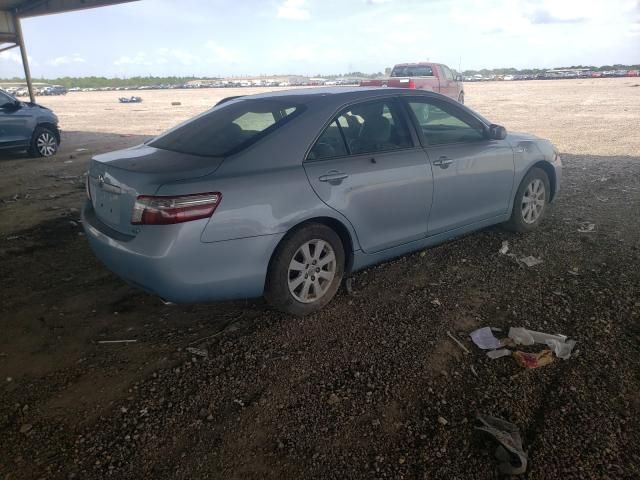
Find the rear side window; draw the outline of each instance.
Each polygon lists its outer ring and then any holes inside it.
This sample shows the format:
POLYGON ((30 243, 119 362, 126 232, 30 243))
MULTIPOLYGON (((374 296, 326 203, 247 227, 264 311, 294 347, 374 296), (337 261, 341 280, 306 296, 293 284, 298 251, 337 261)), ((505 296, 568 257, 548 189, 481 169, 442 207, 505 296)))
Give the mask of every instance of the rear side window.
POLYGON ((249 99, 228 103, 209 111, 184 123, 149 142, 152 147, 194 155, 218 157, 231 155, 240 151, 268 135, 302 112, 304 107, 267 99, 249 99))
POLYGON ((443 65, 442 64, 441 69, 445 77, 448 81, 452 81, 454 78, 452 73, 449 68, 443 65))
POLYGON ((338 157, 350 154, 354 155, 390 151, 412 147, 413 145, 407 126, 394 101, 390 99, 368 102, 352 106, 336 117, 320 136, 310 151, 307 160, 314 160, 338 157))
POLYGON ((425 66, 411 65, 409 66, 398 66, 393 69, 391 73, 391 77, 410 77, 429 76, 433 76, 433 71, 431 66, 425 66))

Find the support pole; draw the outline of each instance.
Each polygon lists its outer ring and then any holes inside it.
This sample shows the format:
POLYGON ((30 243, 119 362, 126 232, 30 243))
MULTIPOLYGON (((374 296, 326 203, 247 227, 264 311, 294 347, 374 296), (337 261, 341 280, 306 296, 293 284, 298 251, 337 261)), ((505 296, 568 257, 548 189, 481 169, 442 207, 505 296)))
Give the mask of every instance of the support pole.
POLYGON ((23 66, 28 89, 31 102, 35 104, 35 99, 29 65, 22 31, 21 26, 21 22, 19 18, 15 12, 13 16, 18 46, 19 45, 22 58, 23 66))
POLYGON ((16 43, 15 45, 11 45, 7 47, 2 48, 0 49, 0 53, 17 47, 19 46, 16 43))

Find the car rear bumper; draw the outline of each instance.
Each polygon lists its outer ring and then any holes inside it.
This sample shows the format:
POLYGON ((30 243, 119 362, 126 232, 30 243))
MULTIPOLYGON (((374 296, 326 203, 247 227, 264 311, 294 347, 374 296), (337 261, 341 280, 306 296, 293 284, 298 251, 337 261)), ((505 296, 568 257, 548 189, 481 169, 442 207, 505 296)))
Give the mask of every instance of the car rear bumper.
POLYGON ((92 205, 88 201, 82 211, 83 226, 91 248, 96 256, 113 272, 132 285, 174 303, 190 303, 258 297, 263 294, 268 264, 272 253, 284 234, 269 235, 206 243, 200 241, 200 235, 206 220, 173 225, 147 226, 136 237, 119 234, 111 230, 96 217, 92 205))

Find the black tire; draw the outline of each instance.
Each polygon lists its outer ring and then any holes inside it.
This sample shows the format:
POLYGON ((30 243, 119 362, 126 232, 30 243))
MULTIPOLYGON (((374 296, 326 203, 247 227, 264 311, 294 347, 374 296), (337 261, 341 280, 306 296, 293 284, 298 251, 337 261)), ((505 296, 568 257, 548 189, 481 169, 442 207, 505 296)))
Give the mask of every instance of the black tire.
POLYGON ((532 168, 523 179, 516 193, 512 210, 511 218, 504 225, 507 229, 517 232, 528 232, 537 228, 543 219, 548 207, 550 196, 550 184, 549 179, 545 171, 539 168, 532 168), (535 220, 530 222, 525 221, 523 210, 525 192, 528 188, 535 180, 540 180, 544 187, 544 204, 540 212, 535 220))
MULTIPOLYGON (((334 230, 325 225, 319 224, 308 224, 286 235, 274 253, 270 262, 265 289, 265 299, 275 308, 284 312, 299 316, 310 314, 322 308, 331 301, 340 286, 344 273, 345 257, 344 248, 341 240, 334 230), (328 284, 324 292, 317 300, 313 300, 306 303, 295 297, 289 287, 290 275, 290 264, 302 246, 315 240, 321 240, 328 243, 333 251, 335 257, 334 272, 334 278, 328 284)), ((315 267, 311 266, 312 272, 315 267)))
POLYGON ((459 103, 464 104, 464 92, 462 92, 459 94, 458 101, 459 103))
POLYGON ((59 144, 58 134, 51 129, 46 127, 37 127, 33 134, 29 152, 30 155, 34 157, 50 157, 56 155, 59 144))

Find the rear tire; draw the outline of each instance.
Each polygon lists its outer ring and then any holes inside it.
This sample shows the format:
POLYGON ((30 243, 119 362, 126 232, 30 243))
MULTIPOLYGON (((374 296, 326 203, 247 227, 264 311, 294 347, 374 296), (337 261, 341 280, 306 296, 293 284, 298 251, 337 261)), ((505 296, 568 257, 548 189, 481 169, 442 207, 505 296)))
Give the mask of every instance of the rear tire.
POLYGON ((48 128, 44 127, 37 127, 34 132, 29 150, 29 154, 34 157, 50 157, 56 154, 59 144, 58 136, 55 132, 48 128))
POLYGON ((539 168, 532 168, 523 179, 516 193, 513 206, 510 220, 504 224, 505 228, 517 232, 528 232, 537 228, 541 222, 546 212, 550 197, 550 184, 549 179, 545 171, 539 168))
POLYGON ((344 273, 345 255, 342 241, 335 231, 323 224, 308 224, 286 236, 276 250, 270 262, 265 289, 265 298, 275 309, 298 316, 306 315, 319 310, 331 301, 340 286, 344 273))

